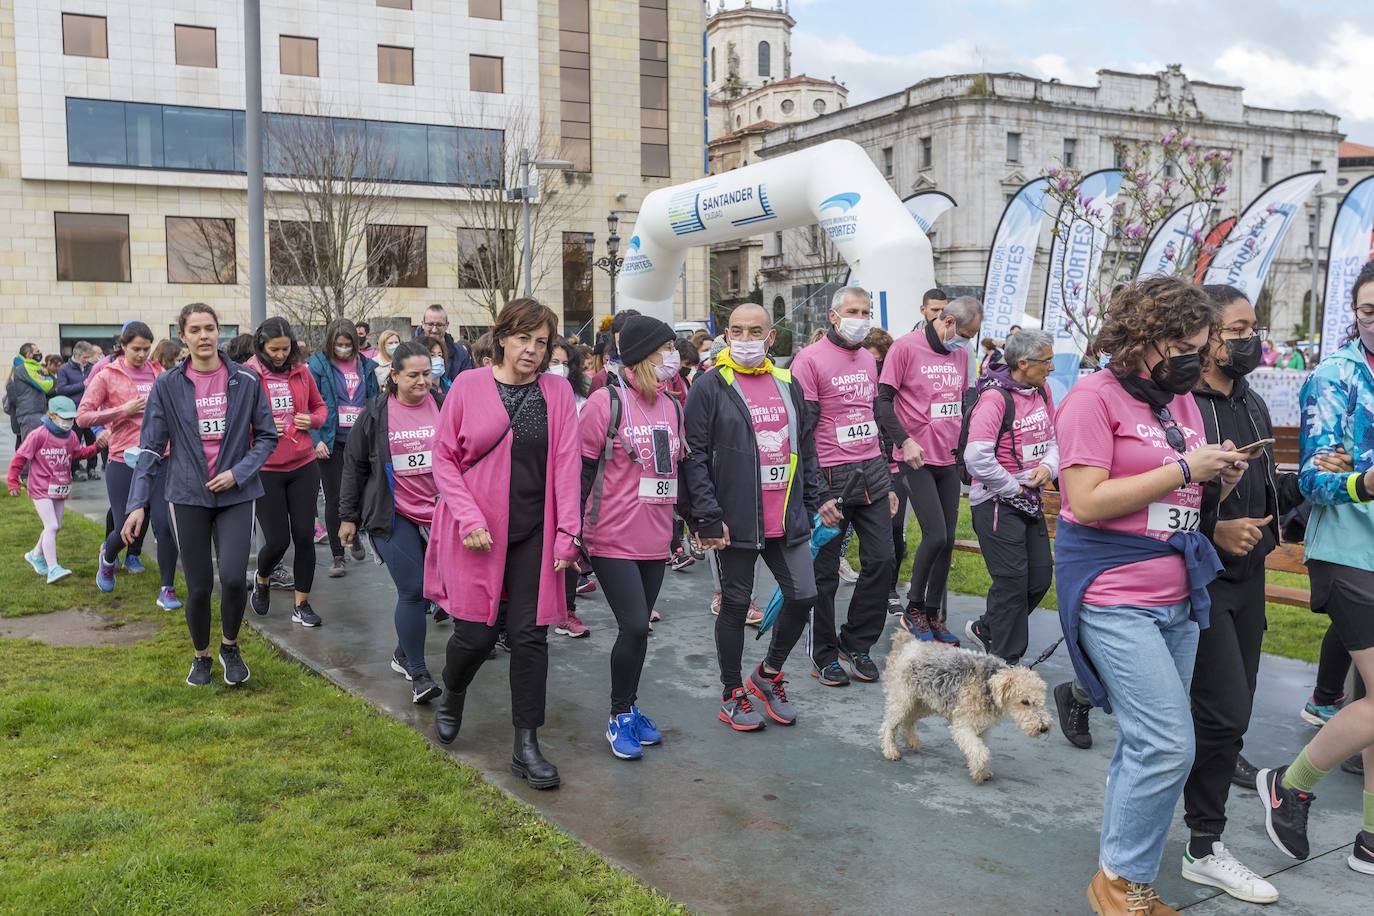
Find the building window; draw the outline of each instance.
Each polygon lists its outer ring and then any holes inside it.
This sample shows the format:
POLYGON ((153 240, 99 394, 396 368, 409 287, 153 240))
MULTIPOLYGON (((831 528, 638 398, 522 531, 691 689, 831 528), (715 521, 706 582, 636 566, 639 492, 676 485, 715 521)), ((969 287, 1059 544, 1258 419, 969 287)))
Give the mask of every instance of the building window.
POLYGON ((480 18, 494 20, 502 20, 502 0, 468 0, 468 13, 470 18, 480 18))
POLYGON ((1021 134, 1016 132, 1006 132, 1006 143, 1005 158, 1008 163, 1019 163, 1021 160, 1021 134))
POLYGON ((893 176, 894 166, 893 147, 886 147, 881 150, 884 177, 890 178, 893 176))
POLYGON ((760 41, 758 44, 758 75, 761 77, 767 77, 771 76, 771 49, 768 41, 760 41))
POLYGON ((591 172, 590 65, 589 40, 589 0, 560 0, 559 8, 560 76, 560 132, 562 157, 574 163, 574 171, 591 172))
POLYGON ((716 48, 711 46, 709 55, 710 61, 710 82, 715 82, 717 78, 716 59, 716 48))
POLYGON ((169 283, 206 284, 236 284, 236 245, 234 220, 223 218, 170 217, 166 218, 167 279, 169 283))
POLYGON ((413 58, 413 49, 404 47, 377 45, 378 83, 402 85, 414 85, 413 58))
POLYGON ((1176 177, 1178 171, 1177 160, 1171 157, 1165 160, 1163 170, 1164 176, 1170 178, 1176 177))
POLYGON ((368 285, 372 287, 396 287, 427 288, 427 228, 422 226, 368 225, 367 230, 368 262, 368 285))
POLYGON ((579 329, 593 319, 593 273, 591 260, 585 241, 585 234, 580 232, 562 232, 563 319, 565 328, 570 331, 579 329))
POLYGON ((516 270, 513 232, 506 230, 471 228, 458 228, 457 233, 457 286, 461 289, 489 289, 514 288, 516 270))
POLYGON ((281 35, 280 40, 280 72, 284 75, 295 75, 311 77, 319 77, 318 56, 318 40, 314 38, 281 35))
POLYGON ((1261 183, 1266 186, 1270 184, 1272 179, 1273 156, 1263 156, 1261 159, 1261 183))
POLYGON ((640 109, 641 131, 641 175, 645 177, 671 177, 668 126, 668 27, 667 0, 639 0, 640 36, 640 109))
POLYGON ((780 321, 786 318, 787 311, 785 299, 781 296, 775 296, 772 304, 774 321, 780 321))
POLYGON ((174 25, 175 60, 177 65, 213 68, 217 67, 216 42, 216 32, 214 28, 181 25, 174 25))
POLYGON ((1016 195, 1016 192, 1009 192, 1004 192, 1004 206, 1009 206, 1016 195))
POLYGON ((933 137, 923 137, 920 140, 921 169, 927 169, 933 166, 933 137))
POLYGON ((62 13, 63 49, 65 55, 104 58, 108 58, 107 37, 107 23, 105 17, 66 13, 62 13))
POLYGON ((793 113, 796 104, 790 99, 784 99, 780 104, 781 112, 785 115, 789 115, 793 113))
POLYGON ((497 93, 503 93, 503 58, 473 54, 469 56, 470 64, 470 90, 474 92, 497 93))
POLYGON ((1321 160, 1317 159, 1312 159, 1314 160, 1310 160, 1310 169, 1316 171, 1323 170, 1323 165, 1321 160))
POLYGON ((1120 169, 1125 168, 1126 150, 1120 141, 1113 143, 1113 168, 1120 169))
POLYGON ((55 217, 57 280, 64 281, 130 282, 130 237, 128 216, 124 214, 69 213, 57 212, 55 217))
POLYGON ((268 225, 270 273, 270 280, 274 285, 295 286, 315 286, 319 278, 318 255, 326 251, 329 244, 324 224, 320 222, 270 220, 268 225))
POLYGON ((728 291, 732 293, 738 293, 740 286, 740 275, 738 267, 731 266, 728 272, 728 291))
POLYGON ((818 98, 813 101, 813 109, 818 115, 826 113, 826 102, 822 99, 818 98))
POLYGON ((1063 140, 1062 155, 1062 163, 1065 168, 1076 168, 1076 139, 1072 138, 1066 138, 1063 140))
POLYGON ((412 10, 412 0, 377 0, 377 6, 382 7, 403 10, 412 10))

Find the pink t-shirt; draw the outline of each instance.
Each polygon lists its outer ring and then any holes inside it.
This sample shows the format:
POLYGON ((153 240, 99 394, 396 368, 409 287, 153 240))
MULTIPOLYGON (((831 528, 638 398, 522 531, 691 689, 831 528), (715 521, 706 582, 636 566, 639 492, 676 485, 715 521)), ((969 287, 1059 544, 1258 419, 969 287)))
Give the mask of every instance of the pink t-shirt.
MULTIPOLYGON (((651 406, 635 391, 622 387, 616 391, 621 405, 619 435, 605 470, 598 521, 593 528, 584 516, 583 536, 589 553, 598 557, 640 560, 664 560, 668 555, 678 486, 677 471, 683 448, 678 427, 678 411, 668 395, 662 393, 651 406), (671 472, 657 473, 653 444, 654 429, 667 430, 671 472), (626 443, 636 452, 637 462, 625 450, 626 443)), ((604 387, 592 393, 580 412, 581 456, 594 460, 602 454, 610 417, 610 393, 604 387)))
POLYGON ((146 361, 137 369, 132 368, 125 362, 124 368, 129 378, 134 384, 138 397, 148 398, 155 381, 156 375, 150 363, 146 361))
POLYGON ((28 460, 28 473, 27 492, 31 499, 49 499, 60 500, 68 498, 70 492, 72 456, 81 445, 75 435, 56 436, 43 422, 25 438, 16 454, 28 460))
POLYGON ((361 382, 361 376, 359 370, 359 361, 355 359, 343 360, 332 360, 333 365, 344 379, 347 397, 352 400, 361 382))
POLYGON ((872 356, 863 346, 852 351, 823 338, 799 352, 789 369, 799 382, 806 400, 818 402, 821 411, 816 431, 816 447, 820 466, 829 467, 866 460, 879 456, 878 427, 873 415, 873 403, 877 388, 877 368, 872 356))
POLYGON ((1032 471, 1042 463, 1055 439, 1052 417, 1054 412, 1052 398, 1047 389, 1043 398, 1035 390, 1011 392, 1014 412, 1012 432, 997 440, 1005 412, 1005 399, 1000 389, 989 388, 982 391, 969 421, 968 443, 997 441, 996 455, 998 463, 1014 476, 1022 471, 1032 471))
POLYGON ((440 414, 438 406, 432 397, 425 397, 419 405, 409 407, 393 395, 388 398, 388 439, 394 479, 394 497, 396 512, 415 523, 424 526, 431 525, 438 492, 433 473, 433 445, 440 414))
POLYGON ((199 371, 187 366, 186 373, 194 384, 197 416, 197 425, 206 461, 212 478, 216 473, 216 463, 227 426, 227 387, 228 375, 227 368, 222 362, 217 369, 208 373, 199 371))
MULTIPOLYGON (((891 347, 885 360, 880 382, 896 389, 894 407, 898 418, 909 435, 924 451, 924 463, 935 466, 948 466, 954 464, 962 417, 962 396, 968 386, 969 356, 962 348, 943 355, 936 352, 927 338, 926 328, 922 327, 899 338, 891 347)), ((900 443, 894 443, 894 457, 900 460, 900 443)))
MULTIPOLYGON (((1077 465, 1107 469, 1111 478, 1126 478, 1176 462, 1181 455, 1168 445, 1163 427, 1146 404, 1130 396, 1110 372, 1103 370, 1081 379, 1070 389, 1055 416, 1061 469, 1077 465)), ((1190 594, 1183 557, 1176 554, 1111 569, 1098 576, 1087 590, 1083 602, 1101 606, 1123 605, 1162 606, 1184 601, 1190 594)), ((1167 540, 1176 530, 1198 530, 1201 519, 1202 485, 1195 482, 1173 491, 1146 508, 1120 517, 1086 524, 1092 527, 1167 540)), ((1193 394, 1175 396, 1168 409, 1185 434, 1188 451, 1204 443, 1202 419, 1193 394)), ((1082 525, 1074 516, 1067 491, 1062 494, 1061 517, 1082 525)))
POLYGON ((768 373, 751 374, 736 372, 735 377, 743 394, 753 420, 758 447, 762 485, 762 505, 765 538, 782 537, 785 531, 785 514, 792 450, 789 438, 787 406, 774 378, 768 373))

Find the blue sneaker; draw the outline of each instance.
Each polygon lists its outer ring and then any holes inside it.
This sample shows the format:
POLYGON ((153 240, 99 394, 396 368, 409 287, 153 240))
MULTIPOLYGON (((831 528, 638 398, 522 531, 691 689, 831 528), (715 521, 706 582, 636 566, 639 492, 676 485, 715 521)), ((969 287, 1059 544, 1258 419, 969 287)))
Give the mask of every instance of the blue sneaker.
POLYGON ((107 593, 113 592, 115 585, 116 564, 106 562, 102 548, 98 557, 98 569, 96 579, 96 583, 100 591, 107 593))
POLYGON ((652 746, 660 744, 662 740, 662 736, 653 720, 643 714, 638 706, 631 706, 631 713, 634 717, 634 727, 641 746, 652 746))
POLYGON ((142 562, 140 557, 136 555, 127 555, 124 566, 127 571, 132 574, 140 574, 146 571, 146 568, 142 562))
POLYGON ((629 760, 640 759, 643 754, 639 738, 635 730, 636 715, 631 712, 610 717, 606 732, 606 737, 611 746, 612 752, 617 758, 629 760))
POLYGON ((48 569, 46 581, 50 585, 72 574, 72 571, 58 564, 56 564, 48 569))
POLYGON ((1312 697, 1307 701, 1301 714, 1303 720, 1319 728, 1336 715, 1344 702, 1345 696, 1340 696, 1331 705, 1317 705, 1312 697))
POLYGON ((174 588, 165 587, 160 590, 158 598, 156 600, 157 605, 164 610, 171 611, 181 609, 183 606, 178 597, 174 588))
POLYGON ((49 571, 46 561, 42 554, 36 549, 24 554, 24 559, 29 563, 36 573, 42 576, 46 576, 49 571))
POLYGON ((908 606, 899 617, 899 624, 918 640, 930 642, 935 640, 935 635, 932 631, 926 614, 923 609, 908 606))

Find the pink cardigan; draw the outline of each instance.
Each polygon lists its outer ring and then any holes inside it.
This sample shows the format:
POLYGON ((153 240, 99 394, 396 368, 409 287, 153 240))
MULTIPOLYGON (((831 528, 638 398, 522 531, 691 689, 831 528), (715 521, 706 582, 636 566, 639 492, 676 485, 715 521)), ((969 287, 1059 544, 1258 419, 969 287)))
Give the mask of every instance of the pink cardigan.
MULTIPOLYGON (((424 566, 425 595, 455 618, 495 625, 502 594, 509 521, 510 468, 512 448, 508 414, 500 398, 490 367, 459 373, 444 401, 434 445, 434 476, 440 496, 436 507, 424 566), (463 537, 485 527, 494 543, 489 553, 464 548, 463 537), (460 471, 490 448, 500 435, 500 442, 474 466, 460 471)), ((538 381, 548 413, 548 443, 543 538, 537 624, 543 625, 563 623, 567 613, 563 574, 553 572, 554 559, 575 560, 579 554, 573 539, 581 532, 579 430, 572 389, 561 377, 541 374, 538 381)))

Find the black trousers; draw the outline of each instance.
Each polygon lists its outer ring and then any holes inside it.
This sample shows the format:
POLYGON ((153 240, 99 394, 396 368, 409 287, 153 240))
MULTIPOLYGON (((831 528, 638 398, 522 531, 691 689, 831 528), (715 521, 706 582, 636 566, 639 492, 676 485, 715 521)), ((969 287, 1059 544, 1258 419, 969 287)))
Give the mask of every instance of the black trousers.
POLYGON ((1210 627, 1200 632, 1191 690, 1196 749, 1194 763, 1184 789, 1185 822, 1195 835, 1221 835, 1226 825, 1225 809, 1234 769, 1249 724, 1265 625, 1264 576, 1258 575, 1241 583, 1217 579, 1208 588, 1212 603, 1210 627))
POLYGON ((635 703, 648 643, 650 613, 659 593, 666 568, 663 560, 640 560, 609 558, 593 556, 591 562, 602 590, 618 623, 618 633, 611 651, 611 716, 627 713, 635 703))
POLYGON ((766 659, 767 666, 779 672, 804 630, 809 612, 816 599, 813 562, 807 542, 788 547, 784 538, 765 539, 762 550, 734 546, 714 551, 721 585, 721 609, 715 623, 714 631, 724 697, 744 685, 741 671, 747 610, 753 590, 756 561, 761 554, 782 591, 783 605, 772 629, 772 636, 766 659))
POLYGON ((1044 517, 1037 519, 990 499, 972 507, 972 519, 984 561, 992 580, 981 621, 991 637, 991 653, 1011 664, 1017 664, 1025 654, 1028 646, 1028 617, 1048 591, 1053 579, 1053 561, 1044 517))
MULTIPOLYGON (((504 585, 507 597, 504 625, 511 649, 509 672, 513 727, 520 729, 536 729, 544 724, 548 662, 547 627, 536 624, 541 575, 554 571, 541 569, 542 531, 507 546, 504 585)), ((500 627, 455 618, 446 650, 446 665, 442 676, 449 691, 465 691, 495 645, 500 627)))
POLYGON ((902 472, 898 470, 892 474, 893 491, 898 495, 898 507, 896 515, 891 519, 894 554, 894 563, 891 575, 890 594, 896 594, 901 565, 905 560, 907 551, 906 536, 906 522, 909 500, 902 472))
MULTIPOLYGON (((325 496, 325 524, 332 558, 343 558, 344 554, 343 546, 338 534, 340 522, 339 504, 344 458, 344 445, 336 440, 336 446, 327 459, 317 460, 325 496)), ((313 541, 313 518, 312 520, 312 543, 313 541)))
MULTIPOLYGON (((88 445, 93 444, 96 438, 96 434, 93 430, 82 427, 73 427, 82 445, 88 445)), ((100 457, 98 452, 85 460, 85 467, 87 471, 96 469, 100 457)), ((73 473, 81 467, 82 461, 73 459, 71 466, 73 473)))
POLYGON ((312 460, 301 467, 290 471, 260 471, 260 478, 265 494, 257 500, 257 520, 262 530, 264 543, 257 556, 257 575, 265 580, 284 556, 288 546, 294 546, 293 569, 295 591, 307 594, 311 593, 316 567, 316 561, 313 541, 315 515, 320 479, 319 462, 312 460))
POLYGON ((211 600, 217 563, 221 592, 222 633, 224 640, 236 640, 243 620, 248 591, 246 580, 249 550, 252 533, 255 502, 249 501, 217 508, 169 504, 169 514, 187 584, 186 619, 194 648, 199 651, 208 649, 211 623, 211 600))
POLYGON ((856 653, 867 653, 880 637, 886 622, 887 596, 891 585, 895 560, 891 535, 891 519, 888 500, 884 498, 868 505, 845 507, 839 535, 820 547, 814 562, 816 597, 811 619, 810 656, 817 669, 836 661, 839 644, 856 653), (848 608, 847 619, 836 639, 835 598, 839 583, 838 568, 846 533, 851 526, 859 538, 860 572, 848 608))
POLYGON ((923 536, 914 556, 908 598, 909 605, 924 609, 927 613, 942 611, 945 591, 952 560, 960 496, 960 482, 956 465, 942 466, 923 465, 920 469, 905 468, 904 474, 908 495, 923 536))

